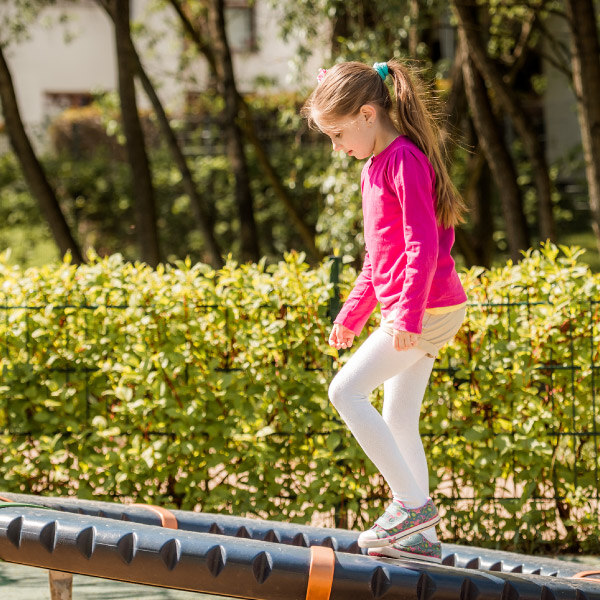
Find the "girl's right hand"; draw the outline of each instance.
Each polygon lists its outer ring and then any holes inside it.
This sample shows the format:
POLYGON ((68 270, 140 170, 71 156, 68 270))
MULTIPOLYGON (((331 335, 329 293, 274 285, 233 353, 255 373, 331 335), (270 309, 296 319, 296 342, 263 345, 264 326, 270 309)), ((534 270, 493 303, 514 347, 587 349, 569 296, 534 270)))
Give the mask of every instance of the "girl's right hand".
POLYGON ((354 332, 340 324, 334 324, 329 339, 329 345, 337 349, 345 349, 351 347, 355 336, 354 332))

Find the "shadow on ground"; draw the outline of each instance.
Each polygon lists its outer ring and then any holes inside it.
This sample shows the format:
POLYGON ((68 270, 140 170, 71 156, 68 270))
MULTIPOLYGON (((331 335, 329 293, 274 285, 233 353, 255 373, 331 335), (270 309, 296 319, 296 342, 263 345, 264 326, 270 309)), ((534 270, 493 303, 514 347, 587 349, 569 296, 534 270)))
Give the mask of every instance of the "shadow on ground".
MULTIPOLYGON (((73 581, 73 600, 211 600, 228 600, 221 596, 208 595, 119 582, 97 578, 75 575, 73 581)), ((0 599, 5 600, 49 600, 50 596, 47 570, 8 563, 0 561, 0 599)))

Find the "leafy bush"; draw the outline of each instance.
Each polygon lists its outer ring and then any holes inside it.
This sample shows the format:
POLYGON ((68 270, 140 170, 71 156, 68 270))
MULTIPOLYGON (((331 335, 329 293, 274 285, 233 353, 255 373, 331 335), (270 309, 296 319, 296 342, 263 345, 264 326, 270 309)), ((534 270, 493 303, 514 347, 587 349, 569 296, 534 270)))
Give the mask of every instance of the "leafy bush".
POLYGON ((472 269, 464 275, 470 303, 467 322, 442 359, 451 369, 438 371, 433 379, 421 431, 430 441, 428 454, 432 468, 432 487, 436 487, 450 510, 445 521, 449 537, 533 552, 539 549, 548 551, 590 549, 598 551, 599 472, 598 441, 597 370, 600 357, 599 334, 600 277, 579 261, 582 251, 545 244, 538 250, 530 250, 521 262, 488 271, 472 269), (476 498, 471 503, 457 500, 463 496, 476 498))
POLYGON ((311 433, 327 428, 325 376, 321 371, 326 322, 325 313, 330 285, 326 267, 311 273, 301 257, 292 254, 275 268, 259 264, 238 266, 232 260, 218 273, 203 265, 180 262, 176 267, 152 269, 142 264, 125 262, 118 254, 102 260, 90 254, 90 265, 76 267, 66 263, 25 271, 3 265, 0 276, 0 304, 4 307, 0 336, 2 342, 0 424, 6 432, 0 452, 6 487, 40 492, 139 497, 188 508, 221 509, 226 503, 234 512, 292 510, 302 493, 307 502, 315 492, 275 491, 273 478, 291 474, 303 458, 293 456, 298 447, 308 456, 319 454, 317 468, 330 464, 327 449, 316 444, 311 433))
MULTIPOLYGON (((77 267, 65 262, 25 271, 0 260, 0 472, 7 490, 104 498, 127 498, 164 505, 306 522, 329 514, 329 524, 360 526, 375 518, 389 491, 327 399, 327 385, 335 369, 348 358, 329 347, 330 262, 311 270, 301 254, 289 253, 277 265, 228 263, 219 272, 188 260, 154 270, 116 255, 101 259, 91 253, 89 264, 77 267)), ((600 359, 598 345, 600 279, 580 263, 577 250, 546 245, 530 253, 519 263, 492 270, 474 269, 461 274, 470 299, 467 321, 456 339, 440 355, 424 403, 421 430, 429 459, 432 494, 443 512, 443 539, 522 550, 598 549, 598 412, 594 376, 600 359)), ((342 271, 341 295, 348 293, 356 273, 349 267, 342 271)), ((374 314, 366 331, 378 325, 374 314)), ((381 389, 373 400, 380 408, 381 389)))

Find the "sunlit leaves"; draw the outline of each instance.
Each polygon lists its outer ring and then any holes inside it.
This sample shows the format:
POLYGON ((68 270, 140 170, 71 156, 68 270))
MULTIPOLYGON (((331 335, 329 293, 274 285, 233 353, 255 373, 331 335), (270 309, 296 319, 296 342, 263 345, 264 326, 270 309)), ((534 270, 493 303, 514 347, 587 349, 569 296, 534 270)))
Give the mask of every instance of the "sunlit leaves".
MULTIPOLYGON (((67 262, 25 271, 0 260, 0 305, 13 308, 0 310, 0 428, 0 469, 6 489, 126 498, 174 506, 305 522, 326 516, 328 524, 365 525, 377 516, 390 491, 327 399, 327 386, 334 372, 353 352, 337 353, 326 344, 329 331, 330 263, 310 269, 303 254, 289 253, 277 264, 238 264, 231 257, 220 271, 186 259, 154 270, 114 255, 103 259, 90 252, 88 265, 75 267, 67 262)), ((600 307, 589 300, 600 299, 600 280, 582 263, 579 249, 548 244, 527 252, 522 261, 489 270, 474 268, 461 275, 470 303, 464 328, 439 356, 423 403, 421 429, 429 464, 431 491, 443 514, 441 531, 443 539, 533 551, 570 545, 597 550, 598 524, 590 508, 596 489, 597 456, 593 434, 600 424, 591 371, 600 363, 600 307)), ((346 296, 357 273, 346 265, 341 272, 340 292, 346 296)), ((374 405, 381 409, 382 391, 372 394, 374 405)), ((374 314, 366 330, 378 325, 374 314)))

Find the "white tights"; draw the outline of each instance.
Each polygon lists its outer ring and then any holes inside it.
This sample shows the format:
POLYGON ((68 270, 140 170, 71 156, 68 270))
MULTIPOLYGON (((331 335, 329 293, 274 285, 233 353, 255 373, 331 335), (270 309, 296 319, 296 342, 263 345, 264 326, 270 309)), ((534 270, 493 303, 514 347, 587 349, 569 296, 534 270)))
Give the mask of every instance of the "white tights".
MULTIPOLYGON (((403 500, 408 507, 420 506, 426 502, 429 492, 428 467, 419 431, 420 408, 435 359, 419 348, 402 351, 394 350, 392 337, 382 329, 377 328, 354 353, 332 381, 329 388, 329 398, 366 454, 379 470, 391 489, 394 496, 403 500), (369 401, 370 392, 384 383, 384 402, 381 416, 369 401)), ((424 535, 431 541, 437 541, 435 528, 425 530, 424 535)))

